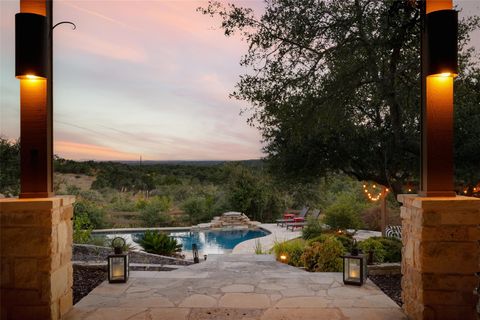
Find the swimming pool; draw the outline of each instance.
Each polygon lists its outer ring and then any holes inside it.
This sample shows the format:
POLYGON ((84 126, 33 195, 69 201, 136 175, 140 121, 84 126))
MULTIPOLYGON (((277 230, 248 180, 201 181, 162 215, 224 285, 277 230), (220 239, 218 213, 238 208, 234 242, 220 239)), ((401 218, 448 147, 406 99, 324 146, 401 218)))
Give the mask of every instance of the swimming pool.
MULTIPOLYGON (((271 233, 263 229, 247 230, 225 229, 221 230, 183 231, 161 231, 168 234, 182 244, 182 251, 192 251, 192 244, 196 243, 200 254, 221 254, 230 252, 235 246, 241 242, 248 240, 265 236, 271 233)), ((129 242, 134 242, 131 244, 136 245, 138 240, 145 231, 139 231, 123 232, 120 230, 110 233, 96 233, 95 236, 105 236, 108 238, 112 238, 118 236, 125 238, 129 242)))

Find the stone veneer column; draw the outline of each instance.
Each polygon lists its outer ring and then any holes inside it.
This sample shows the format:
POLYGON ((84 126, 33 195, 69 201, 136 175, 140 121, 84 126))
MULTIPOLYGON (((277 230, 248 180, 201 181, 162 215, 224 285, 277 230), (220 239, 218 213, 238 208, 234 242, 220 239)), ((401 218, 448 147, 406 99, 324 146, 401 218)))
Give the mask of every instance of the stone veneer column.
POLYGON ((0 256, 1 260, 0 305, 0 319, 60 319, 72 306, 72 294, 73 276, 71 259, 72 255, 72 223, 74 196, 62 196, 60 197, 29 199, 20 199, 12 198, 0 199, 0 256))
POLYGON ((475 306, 478 297, 473 295, 473 289, 479 284, 473 273, 480 270, 479 264, 480 216, 480 199, 462 196, 441 198, 431 197, 419 197, 415 195, 399 195, 398 200, 404 205, 401 209, 403 246, 402 259, 402 288, 403 308, 408 316, 412 319, 460 319, 464 320, 476 319, 475 306))

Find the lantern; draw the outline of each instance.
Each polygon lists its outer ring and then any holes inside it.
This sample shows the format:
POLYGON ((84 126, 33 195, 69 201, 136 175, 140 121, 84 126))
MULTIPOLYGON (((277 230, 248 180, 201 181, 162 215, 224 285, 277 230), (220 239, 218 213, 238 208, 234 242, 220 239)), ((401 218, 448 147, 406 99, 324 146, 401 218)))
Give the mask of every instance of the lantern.
POLYGON ((196 243, 192 244, 192 251, 193 255, 194 263, 199 263, 199 257, 197 245, 195 244, 196 243))
POLYGON ((114 255, 108 255, 108 279, 109 283, 124 283, 128 280, 129 274, 129 264, 128 253, 123 253, 123 249, 125 244, 125 240, 121 237, 117 237, 112 240, 112 245, 114 249, 114 255))
POLYGON ((356 242, 354 240, 354 246, 353 246, 351 254, 349 255, 342 256, 343 260, 343 280, 344 284, 348 284, 361 286, 366 281, 367 277, 367 265, 366 256, 362 254, 359 254, 358 250, 356 246, 356 242))

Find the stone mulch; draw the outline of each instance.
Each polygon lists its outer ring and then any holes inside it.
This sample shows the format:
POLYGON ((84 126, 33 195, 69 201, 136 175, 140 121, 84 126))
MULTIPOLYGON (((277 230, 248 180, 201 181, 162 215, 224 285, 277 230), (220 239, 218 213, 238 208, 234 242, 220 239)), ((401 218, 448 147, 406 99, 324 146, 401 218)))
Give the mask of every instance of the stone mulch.
POLYGON ((373 282, 386 294, 401 307, 403 303, 401 296, 401 284, 402 274, 398 275, 369 275, 369 279, 373 282))
POLYGON ((73 304, 75 304, 104 281, 107 279, 107 271, 106 266, 89 266, 73 265, 73 304))

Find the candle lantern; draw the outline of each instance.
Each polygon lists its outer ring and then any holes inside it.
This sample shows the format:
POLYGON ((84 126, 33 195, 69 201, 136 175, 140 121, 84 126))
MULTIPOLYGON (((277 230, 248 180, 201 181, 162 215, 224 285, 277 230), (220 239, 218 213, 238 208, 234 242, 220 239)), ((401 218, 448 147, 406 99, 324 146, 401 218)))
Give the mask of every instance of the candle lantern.
POLYGON ((192 251, 193 255, 194 263, 199 263, 199 255, 197 246, 194 242, 194 244, 192 244, 192 251))
POLYGON ((126 243, 124 239, 120 237, 115 237, 112 242, 112 245, 114 249, 114 254, 108 256, 108 279, 109 283, 124 283, 128 280, 129 274, 129 264, 128 253, 123 253, 123 249, 126 243))
POLYGON ((362 254, 359 254, 355 240, 352 251, 349 255, 342 256, 343 260, 343 280, 344 284, 348 284, 361 286, 366 281, 367 277, 367 265, 366 256, 362 254))

